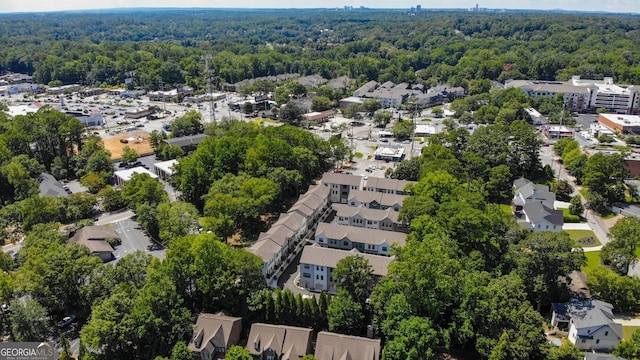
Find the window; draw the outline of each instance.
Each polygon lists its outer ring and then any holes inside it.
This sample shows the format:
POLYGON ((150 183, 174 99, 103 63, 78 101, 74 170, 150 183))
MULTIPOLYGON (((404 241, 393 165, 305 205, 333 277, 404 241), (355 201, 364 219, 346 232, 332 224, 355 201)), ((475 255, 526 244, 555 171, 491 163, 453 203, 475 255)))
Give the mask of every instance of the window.
POLYGON ((274 355, 267 355, 266 358, 268 360, 274 360, 274 355))
POLYGON ((320 280, 324 280, 324 276, 322 274, 320 277, 320 280))
POLYGON ((598 338, 596 341, 596 344, 599 344, 600 340, 598 338))
POLYGON ((346 241, 343 241, 343 245, 346 246, 348 246, 348 241, 344 240, 346 241))
POLYGON ((387 252, 388 250, 389 249, 385 246, 383 246, 382 249, 383 252, 387 252))
POLYGON ((304 269, 309 269, 310 268, 309 264, 304 264, 304 269))
POLYGON ((582 339, 581 341, 582 343, 586 343, 586 339, 582 339))
POLYGON ((307 272, 303 273, 303 277, 307 278, 311 278, 311 274, 309 273, 305 273, 307 272))
POLYGON ((606 331, 604 335, 604 336, 608 336, 608 331, 606 331))
POLYGON ((320 270, 319 266, 316 265, 316 271, 319 271, 320 270))

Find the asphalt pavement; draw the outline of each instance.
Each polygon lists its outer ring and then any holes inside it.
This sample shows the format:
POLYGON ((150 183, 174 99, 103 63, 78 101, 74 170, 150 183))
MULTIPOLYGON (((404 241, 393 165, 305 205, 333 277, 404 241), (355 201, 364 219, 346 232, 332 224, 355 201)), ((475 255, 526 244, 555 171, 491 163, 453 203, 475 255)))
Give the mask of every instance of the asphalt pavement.
POLYGON ((129 254, 139 251, 148 253, 160 259, 164 259, 167 250, 164 248, 160 250, 149 250, 147 247, 154 244, 151 238, 147 235, 145 230, 136 221, 131 218, 126 218, 111 224, 113 228, 121 238, 121 244, 116 246, 113 252, 116 261, 129 254))

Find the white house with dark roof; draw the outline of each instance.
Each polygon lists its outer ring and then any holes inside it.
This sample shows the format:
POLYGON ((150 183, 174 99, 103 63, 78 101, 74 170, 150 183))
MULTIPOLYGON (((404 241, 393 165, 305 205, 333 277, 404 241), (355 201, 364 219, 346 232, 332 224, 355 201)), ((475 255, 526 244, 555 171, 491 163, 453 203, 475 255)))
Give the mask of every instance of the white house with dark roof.
POLYGON ((320 246, 344 250, 350 250, 354 248, 363 253, 376 255, 389 256, 389 251, 392 245, 405 246, 406 242, 406 234, 397 232, 386 231, 356 227, 329 223, 319 223, 316 230, 315 237, 315 242, 320 246))
POLYGON ((395 258, 361 253, 355 249, 348 251, 323 247, 317 244, 312 245, 304 247, 300 260, 299 270, 300 272, 300 285, 305 288, 312 291, 327 291, 334 294, 336 293, 336 282, 333 276, 333 272, 340 260, 350 256, 360 256, 366 259, 371 266, 373 271, 373 275, 378 278, 386 275, 389 265, 395 258))
POLYGON ((554 193, 549 190, 548 186, 544 185, 538 185, 524 178, 521 178, 514 181, 514 196, 512 202, 512 207, 515 215, 520 219, 519 223, 531 231, 547 231, 558 232, 562 231, 564 220, 563 211, 554 209, 554 204, 556 197, 554 193))
POLYGON ((351 190, 363 190, 363 177, 359 175, 336 173, 329 172, 324 174, 321 181, 324 186, 328 187, 330 191, 329 200, 334 203, 346 203, 348 199, 351 190))
POLYGON ((349 195, 347 205, 354 207, 362 206, 373 209, 380 209, 385 210, 390 208, 396 211, 400 211, 404 200, 408 196, 386 193, 357 190, 352 190, 349 195))
POLYGON ((364 228, 393 231, 407 232, 406 226, 399 221, 399 213, 391 208, 384 210, 366 208, 362 206, 356 207, 352 207, 346 204, 333 204, 332 207, 336 214, 336 220, 337 224, 364 228))
POLYGON ((574 300, 568 303, 560 304, 553 304, 552 321, 552 325, 560 329, 568 329, 569 334, 568 340, 582 350, 592 351, 593 350, 610 350, 615 348, 622 340, 623 336, 622 329, 622 325, 618 324, 613 321, 613 305, 599 300, 591 299, 590 300, 578 301, 574 300))

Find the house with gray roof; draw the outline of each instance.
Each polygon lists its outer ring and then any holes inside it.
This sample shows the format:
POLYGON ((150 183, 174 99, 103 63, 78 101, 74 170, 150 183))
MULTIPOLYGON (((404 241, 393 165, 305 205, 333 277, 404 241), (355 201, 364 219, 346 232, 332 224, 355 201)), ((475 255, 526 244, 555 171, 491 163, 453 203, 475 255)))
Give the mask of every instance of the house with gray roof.
POLYGON ((371 339, 363 337, 358 337, 322 331, 318 333, 314 357, 318 360, 380 360, 381 343, 380 339, 371 339))
POLYGON ((207 134, 197 134, 193 135, 166 139, 164 140, 167 144, 181 147, 182 148, 191 148, 195 149, 201 141, 202 141, 206 138, 207 134))
POLYGON ((526 228, 532 231, 544 231, 561 232, 564 222, 564 217, 562 211, 554 209, 555 194, 549 190, 548 186, 535 184, 527 179, 521 178, 514 181, 514 196, 512 200, 512 208, 515 214, 519 219, 519 223, 526 228))
POLYGON ((288 213, 296 212, 308 219, 309 225, 313 224, 329 207, 329 197, 330 191, 328 187, 320 185, 314 185, 309 187, 307 192, 299 197, 298 201, 289 209, 288 213))
POLYGON ((189 350, 193 351, 194 359, 224 359, 227 351, 230 347, 237 344, 241 334, 242 326, 242 318, 225 316, 221 313, 216 314, 202 313, 198 317, 194 329, 193 334, 188 345, 189 350))
POLYGON ((312 338, 313 329, 305 328, 281 325, 276 325, 261 323, 254 323, 251 327, 246 347, 255 359, 297 360, 311 352, 312 338))
POLYGON ((372 92, 376 89, 377 89, 380 84, 376 81, 375 80, 371 80, 356 90, 354 91, 353 96, 356 97, 361 97, 365 96, 365 94, 372 92))
POLYGON ((551 324, 555 327, 562 330, 568 329, 569 334, 568 340, 582 350, 590 351, 597 350, 610 350, 615 348, 623 339, 622 325, 618 324, 613 321, 613 306, 609 303, 593 299, 581 301, 573 300, 567 303, 561 304, 556 303, 552 304, 552 319, 551 324))
POLYGON ((113 247, 107 240, 111 239, 118 241, 120 238, 113 228, 109 226, 85 226, 78 230, 70 240, 70 243, 87 246, 92 253, 100 258, 104 261, 109 261, 113 259, 113 247))
POLYGON ((340 173, 327 172, 323 176, 321 181, 324 186, 328 187, 330 191, 329 200, 334 203, 347 203, 350 190, 363 190, 363 177, 359 175, 346 174, 340 173))
POLYGON ((349 256, 360 256, 367 260, 373 271, 375 279, 387 275, 388 265, 396 258, 360 253, 356 248, 349 251, 325 247, 315 244, 309 246, 305 246, 301 255, 299 267, 300 275, 300 286, 312 291, 327 291, 333 294, 337 292, 336 285, 337 283, 333 277, 333 273, 339 261, 349 256))
POLYGON ((332 204, 332 208, 336 213, 336 223, 342 225, 381 230, 403 232, 407 232, 407 227, 399 221, 399 212, 395 211, 391 208, 384 210, 367 208, 362 206, 356 207, 352 207, 346 204, 332 204))
POLYGON ((39 195, 44 196, 67 197, 70 192, 65 187, 62 183, 55 179, 53 175, 46 173, 41 173, 37 179, 39 186, 39 195))
POLYGON ((363 228, 329 223, 319 223, 315 233, 315 241, 318 245, 335 249, 350 250, 354 248, 363 253, 376 255, 389 256, 389 251, 392 245, 403 246, 406 244, 406 234, 403 233, 363 228))
POLYGON ((357 190, 352 190, 349 195, 347 204, 353 207, 363 206, 368 208, 385 210, 389 208, 400 212, 404 199, 408 196, 389 193, 357 190))
POLYGON ((351 83, 351 79, 347 76, 341 76, 337 78, 330 80, 327 84, 327 86, 334 90, 341 89, 347 89, 351 83))
POLYGON ((387 178, 372 177, 368 177, 363 187, 365 191, 369 191, 385 193, 400 195, 409 195, 409 191, 406 189, 408 185, 416 184, 418 182, 412 181, 403 180, 387 178))

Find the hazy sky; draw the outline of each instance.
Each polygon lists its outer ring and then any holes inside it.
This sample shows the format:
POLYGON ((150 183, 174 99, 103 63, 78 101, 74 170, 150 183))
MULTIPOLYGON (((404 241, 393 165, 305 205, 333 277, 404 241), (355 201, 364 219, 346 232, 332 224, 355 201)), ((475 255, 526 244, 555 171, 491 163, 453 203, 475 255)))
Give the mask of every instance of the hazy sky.
POLYGON ((88 0, 0 0, 0 12, 4 13, 13 12, 29 12, 92 9, 138 7, 172 7, 253 8, 323 8, 342 7, 346 5, 357 7, 364 6, 371 8, 409 8, 419 4, 424 8, 469 8, 478 3, 480 7, 490 8, 527 9, 556 9, 590 11, 631 12, 640 14, 640 0, 495 0, 474 1, 470 0, 426 0, 422 1, 400 0, 374 0, 370 1, 358 0, 321 0, 309 1, 273 0, 269 1, 259 0, 183 0, 179 1, 171 0, 104 0, 100 1, 88 0))

